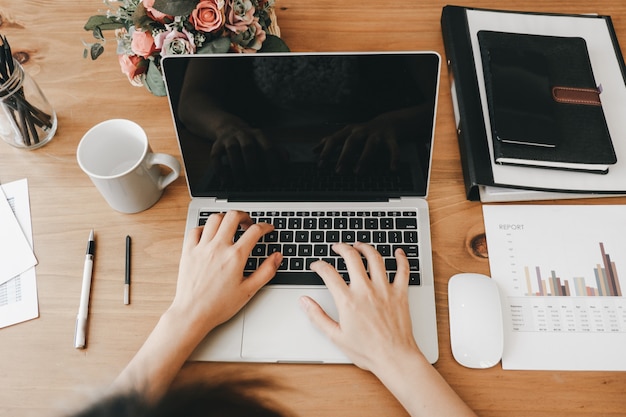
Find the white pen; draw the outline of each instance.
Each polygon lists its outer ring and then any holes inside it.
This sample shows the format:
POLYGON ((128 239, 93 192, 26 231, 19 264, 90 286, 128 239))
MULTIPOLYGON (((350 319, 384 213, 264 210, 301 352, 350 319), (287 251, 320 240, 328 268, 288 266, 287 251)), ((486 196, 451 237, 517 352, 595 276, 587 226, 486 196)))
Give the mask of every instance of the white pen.
POLYGON ((86 333, 89 302, 92 276, 93 266, 93 261, 95 250, 94 232, 92 228, 90 233, 86 253, 83 274, 82 285, 79 308, 76 321, 75 335, 74 344, 75 348, 84 348, 86 344, 86 333))

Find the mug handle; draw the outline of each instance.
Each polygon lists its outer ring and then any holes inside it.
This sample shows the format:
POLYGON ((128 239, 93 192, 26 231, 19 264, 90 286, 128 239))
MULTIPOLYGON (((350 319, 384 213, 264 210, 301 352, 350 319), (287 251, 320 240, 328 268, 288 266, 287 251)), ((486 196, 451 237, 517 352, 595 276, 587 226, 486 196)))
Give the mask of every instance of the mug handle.
POLYGON ((163 165, 171 169, 171 172, 166 175, 159 176, 158 185, 159 189, 163 189, 166 187, 179 177, 181 168, 180 163, 172 156, 167 154, 159 153, 150 153, 148 156, 148 161, 147 161, 150 166, 155 165, 163 165))

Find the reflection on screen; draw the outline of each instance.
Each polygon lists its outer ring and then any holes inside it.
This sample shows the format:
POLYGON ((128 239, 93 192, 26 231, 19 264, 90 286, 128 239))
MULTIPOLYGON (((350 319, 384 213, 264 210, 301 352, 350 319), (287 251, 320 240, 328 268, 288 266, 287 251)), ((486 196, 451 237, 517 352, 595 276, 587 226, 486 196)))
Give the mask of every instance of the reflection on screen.
POLYGON ((192 195, 234 199, 281 200, 331 200, 338 199, 371 200, 403 195, 426 195, 439 64, 437 55, 408 53, 380 54, 363 54, 199 55, 176 57, 164 60, 166 81, 192 195))

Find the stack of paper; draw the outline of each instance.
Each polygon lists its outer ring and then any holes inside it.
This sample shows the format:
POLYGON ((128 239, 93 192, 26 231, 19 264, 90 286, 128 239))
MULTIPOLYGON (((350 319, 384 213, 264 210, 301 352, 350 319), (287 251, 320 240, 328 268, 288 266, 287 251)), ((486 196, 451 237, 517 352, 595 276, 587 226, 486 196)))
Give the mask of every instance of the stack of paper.
POLYGON ((38 309, 35 268, 37 261, 32 248, 32 229, 27 181, 25 179, 0 186, 0 250, 0 328, 38 317, 38 309))

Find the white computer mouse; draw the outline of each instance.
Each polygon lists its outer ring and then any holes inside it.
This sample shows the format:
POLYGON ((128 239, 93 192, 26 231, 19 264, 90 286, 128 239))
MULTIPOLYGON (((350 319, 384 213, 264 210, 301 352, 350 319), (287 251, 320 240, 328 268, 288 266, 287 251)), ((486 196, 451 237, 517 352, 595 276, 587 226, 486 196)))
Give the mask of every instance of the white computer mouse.
POLYGON ((485 275, 473 273, 462 273, 452 276, 448 283, 448 291, 450 334, 452 352, 456 361, 467 368, 488 368, 497 364, 501 359, 503 351, 503 322, 499 291, 495 281, 485 275))

